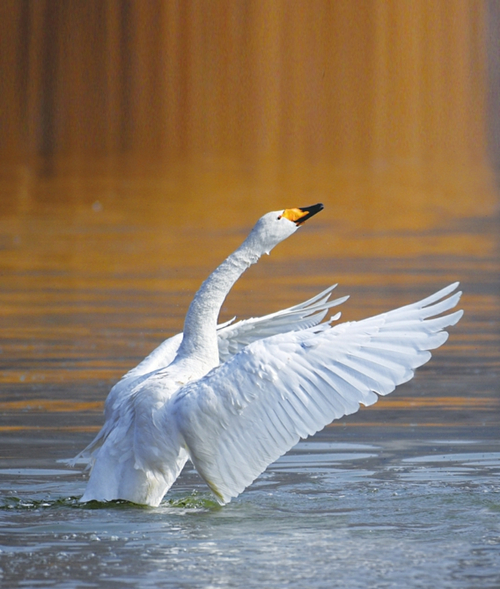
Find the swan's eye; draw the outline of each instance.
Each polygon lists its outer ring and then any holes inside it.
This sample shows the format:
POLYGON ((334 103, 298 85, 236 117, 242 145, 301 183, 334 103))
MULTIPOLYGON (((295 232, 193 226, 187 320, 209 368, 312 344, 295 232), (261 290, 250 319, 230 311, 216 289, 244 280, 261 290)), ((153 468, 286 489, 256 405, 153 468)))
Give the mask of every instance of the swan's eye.
POLYGON ((279 215, 277 218, 277 220, 280 220, 282 217, 282 215, 279 215))

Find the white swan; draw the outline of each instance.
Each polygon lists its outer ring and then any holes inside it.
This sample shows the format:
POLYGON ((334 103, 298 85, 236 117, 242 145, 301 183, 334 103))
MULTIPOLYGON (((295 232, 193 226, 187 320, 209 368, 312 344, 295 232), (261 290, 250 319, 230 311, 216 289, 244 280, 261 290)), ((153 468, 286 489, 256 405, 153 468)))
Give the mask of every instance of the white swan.
POLYGON ((324 207, 320 205, 268 213, 259 220, 243 244, 220 265, 201 286, 188 309, 183 333, 167 340, 112 388, 106 401, 104 426, 93 442, 70 463, 88 461, 92 468, 89 481, 81 501, 125 499, 140 504, 157 507, 189 458, 222 505, 240 493, 269 465, 303 438, 313 434, 334 420, 358 410, 360 404, 370 405, 413 376, 415 368, 427 362, 431 356, 429 351, 443 344, 449 335, 443 329, 454 324, 462 317, 462 311, 436 317, 456 306, 461 294, 456 283, 417 303, 360 321, 331 326, 330 322, 319 324, 329 309, 347 299, 328 300, 334 286, 305 303, 265 317, 216 327, 219 310, 229 290, 243 272, 277 244, 294 233, 301 224, 324 207))

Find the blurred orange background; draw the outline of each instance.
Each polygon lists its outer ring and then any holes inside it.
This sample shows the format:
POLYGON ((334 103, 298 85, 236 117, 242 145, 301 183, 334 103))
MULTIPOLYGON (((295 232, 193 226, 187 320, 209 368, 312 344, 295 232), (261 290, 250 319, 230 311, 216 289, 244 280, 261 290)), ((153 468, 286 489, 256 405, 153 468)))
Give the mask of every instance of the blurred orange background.
MULTIPOLYGON (((4 204, 0 217, 25 228, 27 216, 60 217, 86 223, 95 205, 109 223, 123 223, 130 219, 149 227, 173 218, 176 225, 248 228, 264 210, 324 201, 326 205, 323 221, 335 225, 337 235, 351 230, 342 252, 391 255, 395 246, 387 236, 367 247, 358 240, 362 232, 420 230, 442 225, 456 218, 487 216, 499 211, 494 169, 497 119, 494 115, 500 43, 499 3, 476 0, 272 0, 5 0, 0 3, 1 122, 0 127, 0 194, 4 204)), ((487 243, 462 236, 449 245, 445 235, 438 246, 448 253, 466 252, 484 256, 496 247, 489 234, 487 243)), ((421 250, 421 239, 405 247, 421 250)))
MULTIPOLYGON (((233 208, 247 212, 245 203, 260 199, 283 206, 282 197, 291 194, 285 204, 328 198, 332 188, 346 195, 334 203, 338 216, 359 224, 359 208, 370 211, 369 217, 384 223, 394 216, 394 226, 428 223, 420 217, 438 200, 448 215, 488 214, 497 208, 487 129, 495 130, 496 118, 489 115, 488 99, 497 80, 498 4, 476 0, 421 0, 412 3, 399 0, 210 0, 3 0, 0 4, 0 59, 2 75, 0 134, 1 171, 20 187, 27 171, 36 171, 40 157, 71 167, 71 175, 96 176, 95 168, 78 173, 81 166, 100 165, 97 175, 117 176, 135 169, 140 176, 170 178, 187 177, 218 209, 227 196, 222 188, 230 183, 233 208), (409 206, 407 213, 395 213, 402 203, 409 206)), ((170 195, 169 204, 183 203, 182 195, 170 195)))
POLYGON ((354 162, 383 166, 390 162, 413 164, 422 161, 476 163, 485 156, 486 3, 475 0, 421 0, 415 3, 396 0, 278 0, 273 1, 187 0, 3 0, 0 9, 0 33, 3 76, 1 150, 25 156, 37 154, 104 154, 125 152, 152 153, 169 159, 201 154, 250 157, 302 157, 313 161, 354 162))
MULTIPOLYGON (((80 398, 89 402, 165 336, 181 329, 185 309, 201 281, 242 239, 258 217, 268 210, 324 202, 325 210, 295 238, 285 242, 240 279, 222 311, 222 318, 266 313, 298 302, 339 280, 343 294, 354 293, 345 317, 358 318, 402 304, 455 280, 462 280, 466 313, 460 327, 465 335, 454 335, 464 355, 496 356, 498 301, 499 202, 495 174, 500 148, 500 117, 496 116, 500 83, 500 3, 486 0, 0 0, 0 296, 4 357, 9 359, 4 379, 28 399, 35 394, 29 383, 61 382, 61 392, 41 389, 37 396, 57 398, 76 382, 86 383, 80 398), (40 373, 31 370, 38 358, 40 373), (91 376, 99 385, 88 387, 91 376)), ((464 381, 464 398, 475 387, 464 381)))

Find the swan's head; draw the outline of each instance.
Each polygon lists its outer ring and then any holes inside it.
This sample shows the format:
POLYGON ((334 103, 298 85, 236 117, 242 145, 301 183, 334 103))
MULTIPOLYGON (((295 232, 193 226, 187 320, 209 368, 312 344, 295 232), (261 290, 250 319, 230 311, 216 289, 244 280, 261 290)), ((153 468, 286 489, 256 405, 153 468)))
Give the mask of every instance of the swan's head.
POLYGON ((291 235, 308 219, 323 209, 323 204, 319 203, 308 207, 292 208, 268 213, 259 219, 250 234, 247 240, 260 256, 263 253, 268 253, 279 243, 291 235))

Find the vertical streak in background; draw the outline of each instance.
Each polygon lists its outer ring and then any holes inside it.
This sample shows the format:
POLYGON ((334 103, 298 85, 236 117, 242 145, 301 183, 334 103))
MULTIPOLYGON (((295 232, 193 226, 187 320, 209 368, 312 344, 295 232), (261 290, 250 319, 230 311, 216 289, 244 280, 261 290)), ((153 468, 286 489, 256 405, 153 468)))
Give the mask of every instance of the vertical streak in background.
POLYGON ((40 86, 40 103, 39 126, 40 132, 39 149, 42 154, 53 153, 57 148, 58 139, 57 135, 58 123, 57 116, 59 112, 57 90, 56 85, 59 78, 59 59, 60 55, 59 34, 61 30, 61 22, 59 17, 62 11, 57 2, 49 2, 45 7, 41 29, 43 36, 41 43, 43 49, 40 67, 42 84, 40 86))
POLYGON ((424 121, 420 107, 421 93, 421 41, 423 37, 420 32, 422 7, 418 8, 418 3, 410 3, 406 5, 396 0, 392 3, 392 39, 391 53, 386 61, 391 78, 393 91, 388 93, 387 97, 389 101, 388 108, 389 117, 385 124, 389 130, 388 144, 392 146, 392 153, 387 154, 390 159, 399 160, 413 164, 421 161, 421 145, 420 134, 424 121))
POLYGON ((134 137, 135 121, 138 115, 134 102, 135 71, 133 67, 132 56, 132 52, 140 48, 134 47, 133 22, 135 15, 133 11, 133 4, 132 0, 123 0, 115 6, 120 18, 119 56, 119 60, 116 65, 119 77, 118 79, 121 111, 119 120, 120 138, 119 149, 125 151, 129 150, 135 145, 140 148, 136 137, 134 137))
POLYGON ((424 18, 422 34, 427 41, 423 47, 423 59, 425 64, 422 68, 423 96, 423 110, 427 115, 427 120, 424 129, 423 147, 424 157, 428 159, 442 160, 443 153, 441 148, 445 135, 446 118, 445 114, 446 108, 445 89, 443 82, 446 65, 443 59, 441 48, 443 36, 443 23, 444 15, 440 6, 435 6, 432 0, 424 0, 424 18))
POLYGON ((485 157, 485 65, 483 20, 488 6, 490 18, 499 18, 498 11, 479 0, 421 0, 417 3, 392 0, 227 1, 177 0, 5 0, 0 3, 0 63, 2 71, 0 150, 20 156, 42 153, 67 154, 134 152, 169 158, 200 154, 239 156, 305 157, 332 162, 365 162, 478 161, 485 157))
POLYGON ((263 0, 250 3, 249 26, 251 33, 249 41, 249 52, 251 56, 250 71, 250 94, 254 98, 249 105, 251 132, 251 151, 256 151, 264 156, 273 155, 279 152, 280 142, 279 132, 280 128, 281 66, 281 25, 283 21, 281 15, 283 4, 279 2, 273 2, 269 3, 263 0))
POLYGON ((388 57, 388 48, 389 8, 388 3, 384 0, 375 0, 374 7, 375 36, 374 43, 374 64, 372 70, 373 74, 374 101, 373 131, 372 134, 372 146, 371 153, 374 164, 379 165, 384 160, 387 150, 387 139, 385 131, 388 118, 388 108, 386 98, 388 94, 389 86, 388 65, 387 61, 388 57))
POLYGON ((496 0, 488 0, 487 7, 487 21, 486 34, 488 49, 488 71, 489 75, 488 96, 488 136, 491 149, 492 158, 498 181, 500 178, 500 3, 496 0))
POLYGON ((103 90, 105 97, 105 108, 106 116, 104 128, 105 128, 105 135, 104 148, 106 152, 113 153, 119 150, 121 142, 120 126, 121 112, 120 90, 121 70, 122 66, 120 48, 120 37, 121 29, 120 14, 117 8, 120 0, 109 0, 105 5, 105 13, 104 17, 105 25, 105 43, 103 60, 105 64, 105 84, 103 90))
POLYGON ((164 113, 164 132, 161 146, 167 156, 173 156, 179 149, 181 142, 181 118, 182 114, 181 103, 182 93, 186 91, 181 82, 181 66, 179 41, 181 24, 179 5, 179 1, 165 3, 163 18, 161 25, 161 34, 159 51, 162 56, 162 66, 163 72, 161 86, 163 93, 161 105, 164 113))

